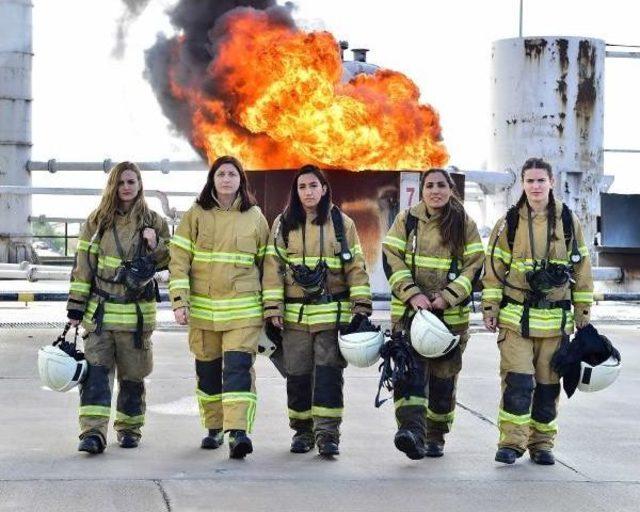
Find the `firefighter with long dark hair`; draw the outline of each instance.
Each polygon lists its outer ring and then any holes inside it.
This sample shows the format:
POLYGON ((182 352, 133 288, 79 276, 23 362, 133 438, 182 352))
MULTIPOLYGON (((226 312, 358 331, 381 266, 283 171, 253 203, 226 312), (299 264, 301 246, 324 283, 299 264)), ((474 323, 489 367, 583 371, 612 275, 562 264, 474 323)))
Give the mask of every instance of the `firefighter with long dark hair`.
POLYGON ((528 449, 532 460, 537 464, 550 465, 556 462, 552 451, 557 430, 557 407, 560 390, 559 377, 551 368, 551 358, 563 339, 573 331, 574 325, 579 328, 588 325, 593 293, 593 283, 589 255, 578 219, 563 203, 555 200, 553 192, 554 180, 551 165, 540 158, 530 158, 524 163, 521 173, 523 192, 519 200, 496 225, 490 237, 486 261, 482 305, 485 326, 494 333, 499 328, 498 339, 502 393, 498 421, 500 432, 496 461, 511 464, 528 449))
POLYGON ((316 166, 306 165, 298 171, 292 182, 288 203, 283 213, 275 219, 266 256, 263 283, 264 315, 273 328, 282 329, 282 345, 287 378, 288 411, 290 427, 295 431, 291 445, 292 453, 304 453, 310 451, 315 443, 321 455, 330 456, 339 454, 339 431, 343 410, 343 370, 347 365, 338 348, 338 328, 350 323, 350 328, 371 314, 371 293, 362 250, 353 221, 332 204, 331 187, 326 177, 316 166))
POLYGON ((407 330, 412 317, 419 310, 428 310, 440 318, 452 333, 459 336, 458 344, 452 351, 440 357, 420 360, 418 375, 413 375, 408 389, 394 389, 396 418, 399 428, 394 439, 396 447, 412 459, 443 456, 445 434, 449 432, 454 418, 457 378, 462 366, 462 356, 468 339, 469 303, 474 281, 479 277, 484 260, 484 249, 475 223, 467 213, 457 195, 455 184, 447 171, 440 169, 431 169, 422 173, 420 183, 421 201, 398 215, 383 242, 383 265, 392 290, 391 314, 394 331, 407 330))
POLYGON ((227 155, 213 161, 204 187, 195 203, 183 216, 171 244, 170 284, 169 288, 176 321, 182 325, 189 325, 189 347, 194 356, 197 381, 196 393, 202 422, 208 432, 200 444, 203 449, 216 449, 223 443, 225 431, 229 434, 230 458, 243 458, 254 450, 247 433, 251 433, 256 411, 255 373, 253 367, 263 320, 261 293, 261 270, 269 232, 267 222, 248 189, 247 177, 239 161, 227 155))
POLYGON ((102 453, 106 445, 108 424, 111 412, 112 385, 114 372, 118 380, 117 410, 114 425, 120 446, 124 448, 138 447, 145 416, 145 391, 144 378, 152 372, 151 336, 155 326, 157 286, 153 278, 156 270, 167 266, 169 257, 168 243, 169 233, 166 221, 157 213, 149 208, 145 200, 140 169, 133 162, 121 162, 112 168, 98 208, 91 213, 83 226, 78 240, 76 260, 72 273, 67 310, 70 323, 76 327, 81 321, 87 333, 84 342, 85 357, 89 365, 88 377, 80 386, 80 440, 79 451, 95 454, 102 453))

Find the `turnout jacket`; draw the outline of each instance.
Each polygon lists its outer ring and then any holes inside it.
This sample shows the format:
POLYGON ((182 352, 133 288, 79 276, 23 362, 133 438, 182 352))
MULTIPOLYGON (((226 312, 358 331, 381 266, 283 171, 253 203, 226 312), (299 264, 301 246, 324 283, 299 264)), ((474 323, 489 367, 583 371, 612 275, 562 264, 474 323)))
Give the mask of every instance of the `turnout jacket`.
POLYGON ((346 294, 345 298, 337 301, 333 300, 320 304, 304 304, 289 301, 304 298, 303 288, 294 281, 291 269, 287 263, 296 264, 303 264, 303 249, 302 226, 289 232, 287 245, 280 233, 276 242, 276 235, 281 219, 281 214, 276 218, 273 225, 266 254, 263 281, 264 317, 283 316, 287 328, 313 333, 335 328, 339 308, 341 324, 348 323, 353 313, 370 315, 372 310, 370 285, 363 254, 354 221, 341 211, 344 227, 344 235, 352 257, 351 261, 342 263, 340 257, 341 245, 336 238, 333 224, 330 213, 322 227, 324 243, 321 250, 320 243, 320 226, 312 223, 316 216, 306 216, 305 232, 304 261, 308 267, 313 268, 318 262, 321 254, 328 267, 325 291, 331 295, 346 294), (283 261, 276 253, 275 244, 277 242, 279 252, 287 261, 283 261), (304 311, 298 322, 301 306, 304 311))
POLYGON ((441 237, 439 225, 440 213, 429 215, 425 203, 421 202, 399 213, 383 242, 383 266, 392 291, 391 308, 392 323, 399 322, 407 307, 414 314, 408 300, 421 292, 431 298, 436 291, 440 293, 449 306, 443 311, 443 320, 452 332, 462 332, 467 330, 469 322, 469 298, 472 293, 472 283, 482 268, 484 257, 484 249, 475 222, 465 213, 465 224, 464 245, 462 257, 458 257, 458 276, 450 282, 448 276, 452 262, 452 255, 448 246, 441 237), (407 241, 406 228, 408 212, 417 218, 416 228, 417 232, 414 264, 413 232, 407 241), (415 272, 412 276, 412 268, 415 263, 415 272))
POLYGON ((211 210, 205 210, 196 203, 185 213, 171 241, 170 285, 169 289, 173 310, 187 306, 190 311, 190 326, 199 329, 218 331, 225 331, 244 327, 261 326, 263 322, 263 314, 261 292, 261 272, 269 232, 268 224, 259 207, 254 206, 244 212, 239 211, 240 199, 238 197, 227 211, 217 203, 211 210))
MULTIPOLYGON (((133 332, 137 331, 137 302, 142 314, 144 332, 155 329, 156 305, 156 297, 154 293, 135 302, 126 303, 116 297, 124 298, 126 291, 125 285, 102 281, 99 277, 113 279, 122 262, 111 227, 99 234, 97 221, 88 221, 82 226, 76 250, 76 260, 72 271, 67 310, 79 312, 83 317, 82 325, 90 332, 95 331, 97 326, 93 317, 100 301, 104 301, 104 312, 102 329, 109 330, 133 332), (98 289, 115 298, 105 299, 97 294, 98 289)), ((131 213, 117 213, 115 221, 115 228, 126 260, 131 260, 138 256, 138 249, 144 241, 141 237, 141 231, 131 213)), ((154 251, 145 250, 142 254, 153 254, 157 270, 166 267, 169 260, 168 244, 170 236, 167 223, 158 213, 152 211, 142 226, 155 229, 158 244, 154 251)))
MULTIPOLYGON (((493 317, 498 319, 499 327, 522 333, 521 323, 525 293, 504 285, 501 280, 519 288, 530 290, 525 274, 533 268, 534 258, 539 261, 545 256, 547 233, 547 210, 539 214, 532 213, 532 220, 535 252, 532 256, 529 235, 527 204, 518 210, 519 218, 513 244, 513 251, 510 250, 507 237, 506 216, 501 218, 493 229, 487 250, 482 301, 483 314, 485 318, 493 317), (496 250, 492 249, 497 236, 496 250)), ((569 281, 564 286, 554 288, 547 296, 547 301, 571 301, 576 318, 584 318, 588 320, 593 299, 593 284, 591 264, 581 227, 575 215, 571 212, 573 223, 573 235, 576 240, 582 261, 573 265, 572 277, 574 282, 569 281)), ((531 307, 529 311, 529 337, 553 337, 561 335, 561 325, 563 313, 562 308, 537 308, 531 307)), ((570 265, 569 256, 561 218, 562 202, 555 201, 556 214, 555 235, 551 240, 548 258, 551 262, 570 265)), ((568 334, 574 329, 574 314, 567 310, 565 330, 568 334)))

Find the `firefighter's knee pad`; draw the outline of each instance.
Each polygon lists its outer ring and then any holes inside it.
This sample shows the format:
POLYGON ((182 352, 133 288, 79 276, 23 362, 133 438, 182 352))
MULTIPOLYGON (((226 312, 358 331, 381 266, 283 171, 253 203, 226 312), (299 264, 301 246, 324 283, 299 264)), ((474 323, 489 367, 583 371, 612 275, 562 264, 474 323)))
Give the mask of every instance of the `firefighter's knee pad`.
POLYGON ((223 356, 224 361, 223 372, 223 387, 225 392, 240 391, 249 391, 252 387, 252 379, 251 370, 253 363, 253 357, 250 353, 235 351, 226 351, 223 356))
POLYGON ((102 405, 107 407, 111 407, 111 393, 109 377, 110 369, 105 366, 99 365, 89 365, 86 379, 82 384, 80 388, 81 405, 102 405))
POLYGON ((529 374, 511 372, 507 372, 505 379, 506 386, 503 397, 503 407, 506 412, 517 415, 523 415, 529 413, 534 385, 533 375, 529 374))
POLYGON ((542 423, 549 423, 555 419, 557 414, 556 405, 556 401, 560 393, 560 384, 537 384, 533 395, 532 418, 536 421, 542 423))
POLYGON ((123 380, 119 382, 118 406, 118 410, 132 416, 137 415, 142 413, 142 396, 144 392, 144 383, 140 381, 123 380))
POLYGON ((208 395, 216 395, 222 393, 222 358, 219 358, 212 361, 201 361, 196 359, 195 363, 197 379, 198 379, 198 389, 199 389, 208 395))
POLYGON ((451 409, 451 401, 454 391, 454 378, 452 377, 443 379, 433 376, 429 376, 429 409, 436 413, 448 413, 451 409))
POLYGON ((342 407, 343 369, 331 366, 316 365, 315 370, 314 403, 320 405, 324 405, 334 407, 342 407))

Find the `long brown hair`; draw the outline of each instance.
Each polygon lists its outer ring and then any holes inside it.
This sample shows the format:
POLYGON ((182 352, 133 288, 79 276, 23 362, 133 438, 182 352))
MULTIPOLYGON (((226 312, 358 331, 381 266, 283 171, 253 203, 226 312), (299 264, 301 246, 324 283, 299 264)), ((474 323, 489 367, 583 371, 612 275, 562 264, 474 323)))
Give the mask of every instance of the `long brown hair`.
POLYGON ((466 213, 463 205, 460 199, 456 185, 450 175, 446 170, 438 168, 432 168, 422 173, 420 180, 420 193, 422 198, 423 190, 427 176, 436 173, 441 173, 444 177, 452 191, 449 201, 443 206, 439 220, 439 227, 441 238, 447 245, 450 251, 453 256, 462 257, 464 250, 466 222, 466 213))
POLYGON ((283 232, 286 234, 302 225, 306 222, 306 213, 300 200, 297 187, 299 177, 306 174, 312 174, 318 179, 322 186, 326 186, 326 192, 322 197, 317 207, 317 216, 313 223, 317 225, 322 225, 326 223, 329 215, 329 211, 332 200, 332 191, 328 180, 325 174, 315 165, 308 164, 300 168, 292 180, 288 202, 282 215, 283 227, 283 232))
POLYGON ((121 176, 127 170, 133 171, 136 175, 139 183, 140 189, 132 204, 129 213, 136 222, 139 229, 142 229, 145 225, 150 222, 151 211, 148 206, 144 197, 144 191, 141 173, 139 168, 134 162, 124 161, 113 166, 109 173, 107 183, 104 189, 99 205, 89 216, 88 223, 95 223, 98 228, 98 232, 102 232, 114 226, 117 213, 121 203, 118 197, 118 189, 121 176))
POLYGON ((257 204, 255 197, 248 188, 248 180, 245 172, 239 160, 231 156, 221 156, 213 162, 208 173, 206 182, 199 196, 195 202, 206 210, 211 210, 215 205, 214 196, 217 200, 217 195, 214 184, 214 178, 215 174, 220 167, 225 164, 232 164, 237 170, 240 177, 240 185, 237 193, 241 197, 240 210, 242 212, 246 211, 257 204))
MULTIPOLYGON (((546 171, 549 178, 553 180, 553 175, 552 166, 547 162, 541 158, 537 157, 533 157, 526 160, 521 170, 521 180, 523 183, 526 171, 530 169, 542 169, 546 171)), ((555 198, 553 192, 553 188, 550 188, 549 192, 547 208, 547 216, 548 222, 551 227, 552 237, 553 241, 557 239, 556 232, 556 217, 555 198)), ((527 203, 527 197, 524 189, 516 205, 517 210, 518 209, 527 203)))

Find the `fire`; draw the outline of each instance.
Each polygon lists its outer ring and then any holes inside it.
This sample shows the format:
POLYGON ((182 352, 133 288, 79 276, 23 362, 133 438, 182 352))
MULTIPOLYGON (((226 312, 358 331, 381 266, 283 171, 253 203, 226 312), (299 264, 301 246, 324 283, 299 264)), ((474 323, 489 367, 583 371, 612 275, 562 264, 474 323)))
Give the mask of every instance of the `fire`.
MULTIPOLYGON (((191 114, 191 143, 211 160, 225 154, 236 156, 250 169, 279 169, 296 167, 306 163, 314 163, 324 168, 338 168, 354 170, 419 169, 444 166, 449 157, 441 140, 438 115, 433 108, 419 102, 420 93, 416 85, 402 73, 382 69, 372 75, 359 75, 347 83, 341 83, 342 67, 338 43, 329 32, 307 33, 273 20, 262 11, 240 7, 231 12, 214 27, 213 31, 224 31, 225 37, 219 38, 206 77, 215 90, 208 93, 200 78, 184 84, 170 74, 171 93, 177 100, 188 103, 191 114)), ((179 38, 174 45, 185 44, 179 38)))

